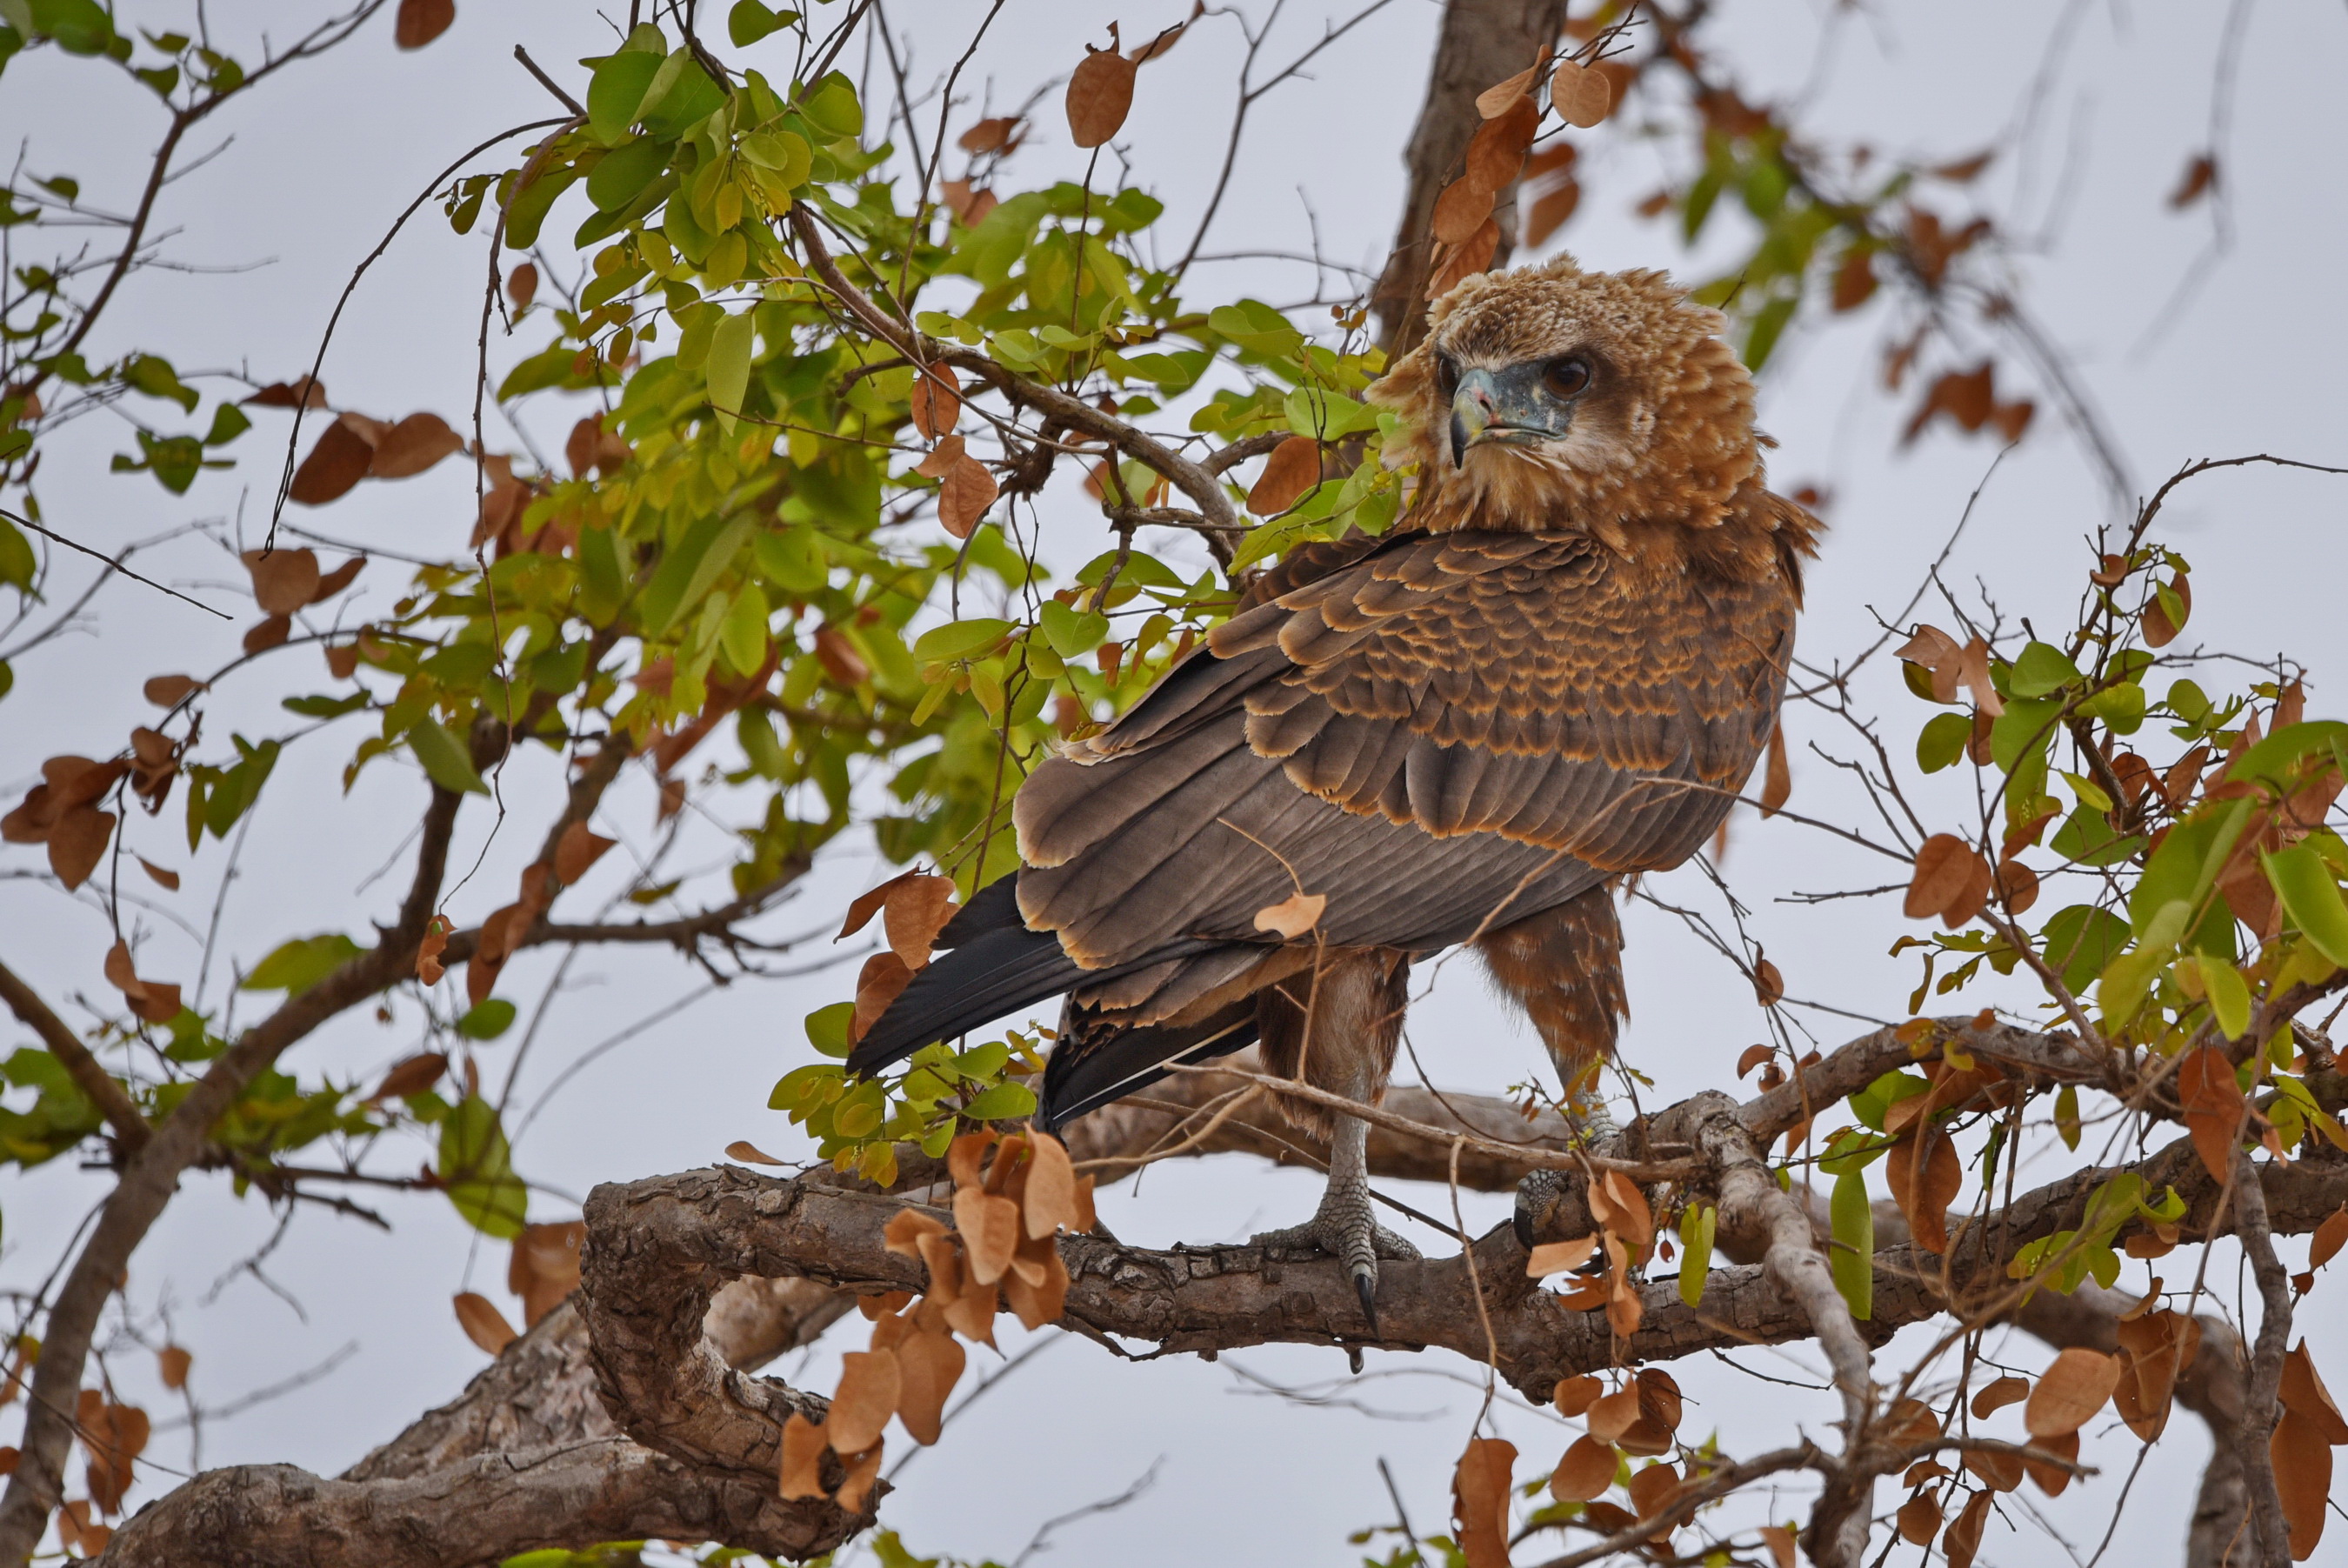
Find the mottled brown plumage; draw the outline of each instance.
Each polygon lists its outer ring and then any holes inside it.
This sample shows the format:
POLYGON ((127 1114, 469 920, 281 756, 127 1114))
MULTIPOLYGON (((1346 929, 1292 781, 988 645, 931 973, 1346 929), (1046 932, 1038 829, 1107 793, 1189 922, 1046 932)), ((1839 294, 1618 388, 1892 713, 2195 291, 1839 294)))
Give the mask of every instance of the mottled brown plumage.
MULTIPOLYGON (((859 1050, 860 1060, 911 1048, 957 1016, 952 991, 1066 990, 1069 1002, 1045 1086, 1045 1116, 1058 1121, 1141 1086, 1178 1057, 1194 1059, 1262 1037, 1278 1070, 1371 1101, 1390 1072, 1409 962, 1459 942, 1475 943, 1504 990, 1525 1007, 1570 1085, 1612 1045, 1623 1006, 1611 886, 1628 875, 1678 864, 1712 833, 1756 762, 1776 720, 1815 520, 1765 489, 1748 375, 1716 335, 1721 322, 1652 273, 1590 275, 1564 262, 1469 280, 1435 308, 1426 342, 1398 362, 1372 395, 1409 420, 1389 459, 1419 465, 1410 510, 1389 535, 1307 546, 1262 576, 1228 623, 1117 721, 1038 768, 1014 801, 1023 861, 1013 893, 980 901, 945 938, 961 954, 927 970, 859 1050), (1299 892, 1327 899, 1316 931, 1286 942, 1258 927, 1259 913, 1299 892), (986 985, 956 979, 993 965, 986 985)), ((1288 1239, 1319 1241, 1369 1274, 1366 1211, 1329 1218, 1288 1239)))

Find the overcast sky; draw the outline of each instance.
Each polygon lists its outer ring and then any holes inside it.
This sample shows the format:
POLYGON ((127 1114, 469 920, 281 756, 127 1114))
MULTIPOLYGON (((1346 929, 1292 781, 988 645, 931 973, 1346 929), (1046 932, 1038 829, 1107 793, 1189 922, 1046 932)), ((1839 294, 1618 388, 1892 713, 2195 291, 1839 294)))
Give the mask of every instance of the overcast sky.
MULTIPOLYGON (((1815 135, 1869 140, 1885 155, 1958 159, 2009 136, 1978 185, 1926 196, 1952 220, 1982 207, 2027 236, 2013 284, 2074 366, 2141 491, 2188 459, 2257 451, 2348 463, 2339 378, 2348 332, 2329 299, 2348 234, 2335 153, 2348 142, 2348 16, 2337 6, 2248 5, 2221 176, 2232 241, 2179 310, 2171 307, 2218 215, 2164 204, 2189 157, 2210 142, 2224 6, 1736 0, 1717 29, 1754 99, 1804 99, 1815 135)), ((884 1516, 920 1552, 1011 1559, 1045 1520, 1155 1472, 1155 1487, 1120 1511, 1066 1524, 1049 1541, 1061 1561, 1352 1563, 1346 1532, 1393 1518, 1376 1460, 1386 1457, 1419 1531, 1445 1529, 1449 1472, 1481 1398, 1476 1367, 1455 1357, 1375 1355, 1358 1381, 1336 1351, 1274 1348, 1129 1366, 1081 1341, 1052 1345, 908 1470, 884 1516), (1256 1378, 1329 1394, 1319 1406, 1268 1395, 1256 1378)), ((164 195, 171 259, 233 272, 148 272, 132 281, 95 339, 92 357, 150 346, 182 367, 291 377, 306 364, 342 284, 402 206, 462 150, 551 104, 510 58, 518 43, 576 91, 613 31, 585 5, 466 0, 451 32, 421 54, 395 54, 386 24, 215 117, 196 148, 226 147, 164 195)), ((334 1361, 304 1387, 206 1426, 202 1463, 284 1460, 332 1474, 459 1387, 483 1362, 449 1312, 452 1292, 477 1287, 503 1304, 504 1247, 480 1244, 437 1196, 386 1196, 392 1234, 306 1210, 258 1272, 234 1273, 276 1227, 265 1205, 199 1174, 133 1260, 129 1299, 144 1324, 165 1305, 212 1406, 334 1361)), ((1908 404, 1880 392, 1881 306, 1795 332, 1763 386, 1775 479, 1831 492, 1802 650, 1818 663, 1859 649, 1901 607, 1980 489, 1943 581, 2043 626, 2069 613, 2110 493, 2026 372, 2000 386, 2041 400, 2031 437, 1995 468, 1990 443, 1939 432, 1902 448, 1908 404)), ((591 1185, 710 1162, 735 1138, 789 1155, 803 1148, 765 1096, 807 1053, 798 1019, 847 992, 852 969, 711 992, 673 955, 588 954, 565 974, 518 1078, 519 1155, 540 1218, 568 1218, 591 1185)), ((1337 267, 1375 269, 1385 253, 1438 12, 1432 0, 1395 0, 1260 103, 1208 252, 1314 252, 1337 267)), ((2338 714, 2341 480, 2253 469, 2205 478, 2171 502, 2160 531, 2197 568, 2193 642, 2312 665, 2311 713, 2338 714)), ((289 748, 246 844, 208 995, 280 941, 386 916, 406 870, 368 881, 399 849, 422 792, 414 772, 379 764, 345 798, 336 780, 356 733, 335 729, 289 748)), ((141 679, 217 664, 240 634, 182 605, 116 586, 79 634, 23 657, 0 717, 0 783, 18 794, 52 752, 107 755, 142 717, 141 679)), ((1890 958, 1895 900, 1795 904, 1787 894, 1897 881, 1904 872, 1794 824, 1737 820, 1725 869, 1793 995, 1868 1018, 1902 1016, 1915 961, 1890 958)), ((483 253, 427 207, 355 295, 323 375, 336 403, 386 418, 468 406, 483 253)), ((1670 915, 1635 905, 1626 916, 1633 1019, 1624 1051, 1663 1099, 1729 1082, 1736 1055, 1764 1031, 1748 987, 1670 915)), ((129 429, 101 415, 57 438, 39 487, 49 522, 107 552, 204 520, 260 535, 284 432, 272 415, 184 499, 103 469, 129 429)), ((8 67, 0 122, 34 174, 78 174, 93 205, 126 207, 161 115, 109 71, 47 51, 8 67)), ((1146 70, 1120 145, 1185 239, 1213 181, 1245 46, 1235 17, 1213 15, 1146 70)), ((1676 150, 1612 128, 1582 138, 1590 193, 1559 243, 1594 267, 1659 266, 1700 282, 1735 253, 1740 214, 1725 216, 1697 257, 1631 208, 1679 176, 1676 150)), ((1137 1243, 1230 1240, 1308 1213, 1319 1179, 1230 1158, 1156 1168, 1101 1212, 1137 1243)), ((396 554, 461 547, 472 481, 453 464, 398 485, 371 485, 300 523, 377 552, 357 602, 380 612, 404 586, 396 554)), ((1544 1068, 1537 1042, 1459 962, 1423 982, 1409 1038, 1437 1084, 1495 1093, 1544 1068)), ((105 1005, 103 911, 25 880, 39 852, 11 848, 0 894, 7 961, 71 1010, 77 990, 105 1005)), ((963 76, 970 108, 1005 112, 1081 56, 1086 5, 1013 0, 963 76)), ((0 1283, 22 1292, 44 1277, 106 1181, 62 1162, 0 1183, 0 1283)), ((1831 1418, 1819 1398, 1702 1361, 1673 1367, 1692 1398, 1691 1427, 1748 1452, 1831 1418)), ((190 862, 176 802, 130 841, 190 878, 146 920, 145 970, 192 983, 224 855, 212 841, 190 862)), ((2129 1492, 2111 1548, 2141 1562, 2174 1561, 2206 1437, 2181 1415, 2129 1492)), ((400 999, 388 1026, 356 1013, 301 1047, 288 1067, 366 1079, 418 1046, 417 1009, 400 999)), ((1343 273, 1253 258, 1201 267, 1189 294, 1292 302, 1346 292, 1343 273)), ((2097 1547, 2137 1447, 2123 1431, 2086 1453, 2106 1473, 2042 1510, 2084 1560, 2097 1547)), ((843 844, 766 928, 813 932, 879 872, 869 846, 843 844)), ((962 51, 977 7, 901 3, 890 8, 923 85, 962 51)), ((191 534, 139 558, 141 568, 199 597, 230 600, 243 574, 218 545, 191 534)), ((1845 746, 1820 714, 1790 715, 1796 806, 1825 816, 1851 810, 1807 745, 1845 746)), ((207 738, 277 729, 276 679, 215 697, 207 738)), ((1053 99, 1008 184, 1080 174, 1053 99)), ((1046 512, 1046 558, 1072 567, 1102 547, 1099 520, 1066 498, 1046 512)), ((1259 80, 1352 9, 1292 4, 1261 55, 1259 80)), ((597 819, 635 852, 652 843, 651 792, 630 780, 597 819)), ((1924 715, 1880 668, 1860 685, 1900 752, 1924 715)), ((1550 1419, 1502 1408, 1529 1477, 1570 1435, 1550 1419)), ((459 918, 486 913, 528 851, 505 834, 459 918)), ((514 963, 500 990, 530 1007, 554 979, 551 954, 514 963)), ((1692 869, 1654 881, 1657 896, 1720 914, 1722 901, 1692 869)), ((1996 1524, 1982 1561, 2042 1563, 2054 1549, 1996 1524)), ((1130 40, 1179 19, 1188 6, 1162 0, 1117 12, 1130 40)), ((857 1319, 789 1376, 827 1389, 857 1319)), ((1798 1348, 1738 1357, 1770 1378, 1814 1379, 1798 1348)), ((520 415, 541 449, 558 449, 572 414, 547 406, 520 415)), ((125 1354, 118 1384, 168 1413, 145 1357, 125 1354)), ((1800 1016, 1829 1048, 1866 1026, 1814 1011, 1800 1016)), ((480 1053, 492 1083, 512 1067, 520 1030, 480 1053)), ((508 775, 512 799, 555 776, 527 760, 508 775)), ((491 352, 508 362, 544 341, 530 324, 491 352)), ((2344 1376, 2341 1332, 2316 1329, 2317 1356, 2344 1376)), ((125 5, 126 19, 177 26, 180 8, 125 5)), ((473 811, 455 861, 470 864, 489 825, 473 811)), ((150 1457, 184 1466, 185 1434, 164 1432, 150 1457)), ((1506 1199, 1468 1197, 1471 1225, 1495 1222, 1506 1199)), ((2209 1277, 2233 1300, 2233 1258, 2221 1253, 2209 1277)), ((421 1144, 379 1156, 386 1170, 428 1157, 421 1144)), ((721 863, 716 824, 697 863, 721 863)))

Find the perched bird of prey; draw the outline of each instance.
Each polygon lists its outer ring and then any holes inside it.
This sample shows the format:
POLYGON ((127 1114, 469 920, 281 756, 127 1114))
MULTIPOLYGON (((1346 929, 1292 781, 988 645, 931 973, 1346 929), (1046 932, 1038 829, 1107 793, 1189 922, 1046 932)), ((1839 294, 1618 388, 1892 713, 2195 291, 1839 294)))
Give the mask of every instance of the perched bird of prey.
MULTIPOLYGON (((1718 335, 1724 321, 1649 271, 1594 274, 1562 261, 1467 280, 1432 309, 1429 334, 1370 393, 1409 421, 1388 460, 1420 465, 1410 508, 1386 534, 1312 544, 1262 575, 1227 622, 1115 722, 1038 766, 1013 802, 1022 868, 980 892, 939 935, 942 953, 871 1026, 849 1060, 860 1072, 1064 991, 1064 1020, 1041 1087, 1040 1120, 1055 1127, 1145 1086, 1168 1069, 1262 1042, 1268 1070, 1366 1104, 1382 1096, 1396 1053, 1413 960, 1468 943, 1533 1022, 1572 1093, 1612 1048, 1624 1007, 1612 883, 1688 858, 1722 820, 1776 725, 1816 519, 1766 489, 1749 374, 1718 335)), ((1329 1185, 1313 1220, 1257 1243, 1317 1248, 1344 1261, 1374 1325, 1377 1259, 1417 1254, 1372 1219, 1361 1119, 1288 1100, 1291 1119, 1329 1140, 1329 1185)))

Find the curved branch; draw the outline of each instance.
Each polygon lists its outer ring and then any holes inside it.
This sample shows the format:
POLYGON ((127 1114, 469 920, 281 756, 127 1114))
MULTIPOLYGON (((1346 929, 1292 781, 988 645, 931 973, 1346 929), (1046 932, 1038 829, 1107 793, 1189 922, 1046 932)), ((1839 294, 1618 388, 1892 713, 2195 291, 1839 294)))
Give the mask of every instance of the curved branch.
POLYGON ((116 1132, 117 1140, 125 1154, 135 1154, 149 1140, 151 1130, 123 1089, 76 1036, 26 981, 0 964, 0 997, 21 1021, 34 1030, 116 1132))

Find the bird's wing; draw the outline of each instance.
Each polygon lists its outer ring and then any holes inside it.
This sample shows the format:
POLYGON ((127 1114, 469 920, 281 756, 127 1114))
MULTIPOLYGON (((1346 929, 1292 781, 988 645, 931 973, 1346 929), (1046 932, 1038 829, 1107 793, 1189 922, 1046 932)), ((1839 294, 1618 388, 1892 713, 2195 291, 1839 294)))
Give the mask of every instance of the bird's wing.
POLYGON ((1263 941, 1256 913, 1299 891, 1329 900, 1317 936, 1327 944, 1431 949, 1562 901, 1612 873, 1674 865, 1704 841, 1756 759, 1775 720, 1796 608, 1791 585, 1671 579, 1632 588, 1582 535, 1449 533, 1397 537, 1333 552, 1325 571, 1241 612, 1114 726, 1036 769, 1014 803, 1024 861, 1017 898, 1027 925, 1053 932, 1085 967, 1121 965, 1183 940, 1263 941))

